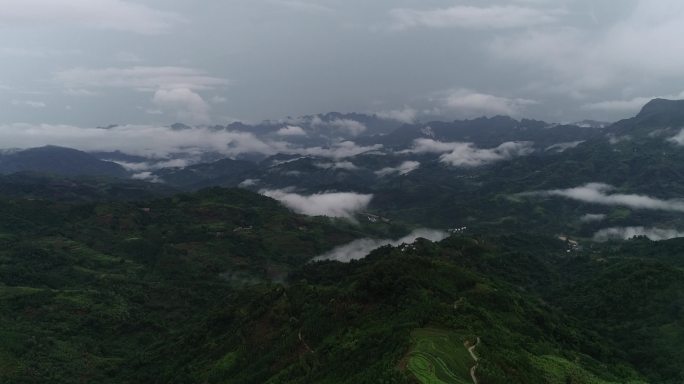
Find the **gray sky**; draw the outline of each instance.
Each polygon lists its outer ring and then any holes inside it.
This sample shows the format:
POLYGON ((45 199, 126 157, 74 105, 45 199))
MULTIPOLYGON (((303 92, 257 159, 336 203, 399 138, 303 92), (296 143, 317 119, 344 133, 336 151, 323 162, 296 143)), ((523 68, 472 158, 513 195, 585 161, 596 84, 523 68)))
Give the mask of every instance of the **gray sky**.
POLYGON ((0 0, 0 124, 64 124, 83 127, 116 123, 150 124, 180 121, 191 123, 226 123, 235 119, 251 121, 331 111, 375 112, 402 120, 501 114, 539 118, 551 121, 571 121, 587 118, 613 120, 633 115, 650 97, 679 97, 684 89, 684 3, 680 0, 474 0, 195 0, 0 0))

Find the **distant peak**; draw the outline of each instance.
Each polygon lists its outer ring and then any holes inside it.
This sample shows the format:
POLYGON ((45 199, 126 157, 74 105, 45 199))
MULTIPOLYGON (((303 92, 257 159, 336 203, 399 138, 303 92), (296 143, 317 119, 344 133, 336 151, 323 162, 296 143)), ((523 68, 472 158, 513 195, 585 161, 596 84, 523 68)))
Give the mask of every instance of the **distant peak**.
POLYGON ((637 117, 643 117, 648 115, 661 114, 670 114, 674 113, 678 114, 684 114, 684 100, 673 100, 657 98, 650 101, 643 107, 637 117))

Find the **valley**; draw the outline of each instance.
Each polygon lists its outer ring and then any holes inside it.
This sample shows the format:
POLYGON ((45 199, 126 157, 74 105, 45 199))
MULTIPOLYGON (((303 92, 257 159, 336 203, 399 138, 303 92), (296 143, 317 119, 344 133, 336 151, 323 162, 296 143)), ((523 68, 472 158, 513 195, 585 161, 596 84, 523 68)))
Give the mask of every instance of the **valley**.
POLYGON ((684 2, 680 0, 214 0, 0 0, 0 384, 684 384, 684 43, 684 2))
MULTIPOLYGON (((676 179, 681 149, 667 141, 643 137, 612 145, 607 137, 629 125, 625 122, 573 134, 585 141, 556 152, 527 148, 517 156, 449 144, 450 154, 467 153, 485 163, 463 166, 445 164, 443 152, 434 154, 382 144, 382 148, 336 160, 313 156, 268 156, 259 161, 229 159, 177 168, 161 168, 154 183, 100 174, 77 176, 38 167, 0 177, 0 236, 1 380, 14 383, 55 382, 271 383, 341 382, 444 383, 675 383, 684 375, 680 344, 684 273, 678 232, 681 212, 676 179), (420 164, 395 171, 376 172, 408 160, 420 164), (644 183, 636 182, 642 173, 650 176, 644 183), (619 176, 625 166, 633 177, 619 176)), ((77 164, 88 155, 97 164, 99 154, 78 154, 77 164)), ((72 152, 59 149, 49 156, 71 156, 72 152)), ((549 128, 543 125, 536 134, 541 138, 549 128)), ((666 115, 656 119, 674 124, 666 115)))

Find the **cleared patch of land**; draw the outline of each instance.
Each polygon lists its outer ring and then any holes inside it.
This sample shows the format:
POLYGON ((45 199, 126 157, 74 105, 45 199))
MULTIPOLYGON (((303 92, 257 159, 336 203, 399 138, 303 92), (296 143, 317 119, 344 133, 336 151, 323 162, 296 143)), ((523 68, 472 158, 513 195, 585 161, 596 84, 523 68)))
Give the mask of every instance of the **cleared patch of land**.
POLYGON ((463 347, 464 336, 450 331, 431 328, 415 329, 412 334, 413 347, 409 353, 407 368, 422 384, 471 384, 470 370, 473 361, 467 349, 463 347))
MULTIPOLYGON (((544 379, 551 384, 577 383, 590 384, 618 384, 615 382, 602 380, 578 365, 558 356, 544 355, 546 356, 536 356, 532 357, 532 362, 534 366, 544 373, 544 379)), ((646 384, 639 381, 631 381, 626 384, 646 384)))

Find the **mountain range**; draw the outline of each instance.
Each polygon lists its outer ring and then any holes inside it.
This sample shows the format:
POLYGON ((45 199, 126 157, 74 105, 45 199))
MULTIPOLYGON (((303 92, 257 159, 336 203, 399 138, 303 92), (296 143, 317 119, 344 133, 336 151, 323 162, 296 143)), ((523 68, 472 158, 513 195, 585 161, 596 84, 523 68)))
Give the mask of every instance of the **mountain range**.
POLYGON ((571 125, 498 116, 448 122, 400 122, 376 116, 332 113, 260 123, 198 128, 177 124, 168 130, 241 138, 227 144, 232 156, 218 145, 203 149, 187 144, 167 153, 136 151, 84 151, 54 146, 2 150, 0 159, 0 382, 21 383, 431 383, 681 383, 684 378, 684 199, 684 134, 684 101, 654 99, 634 117, 611 124, 587 121, 571 125))

